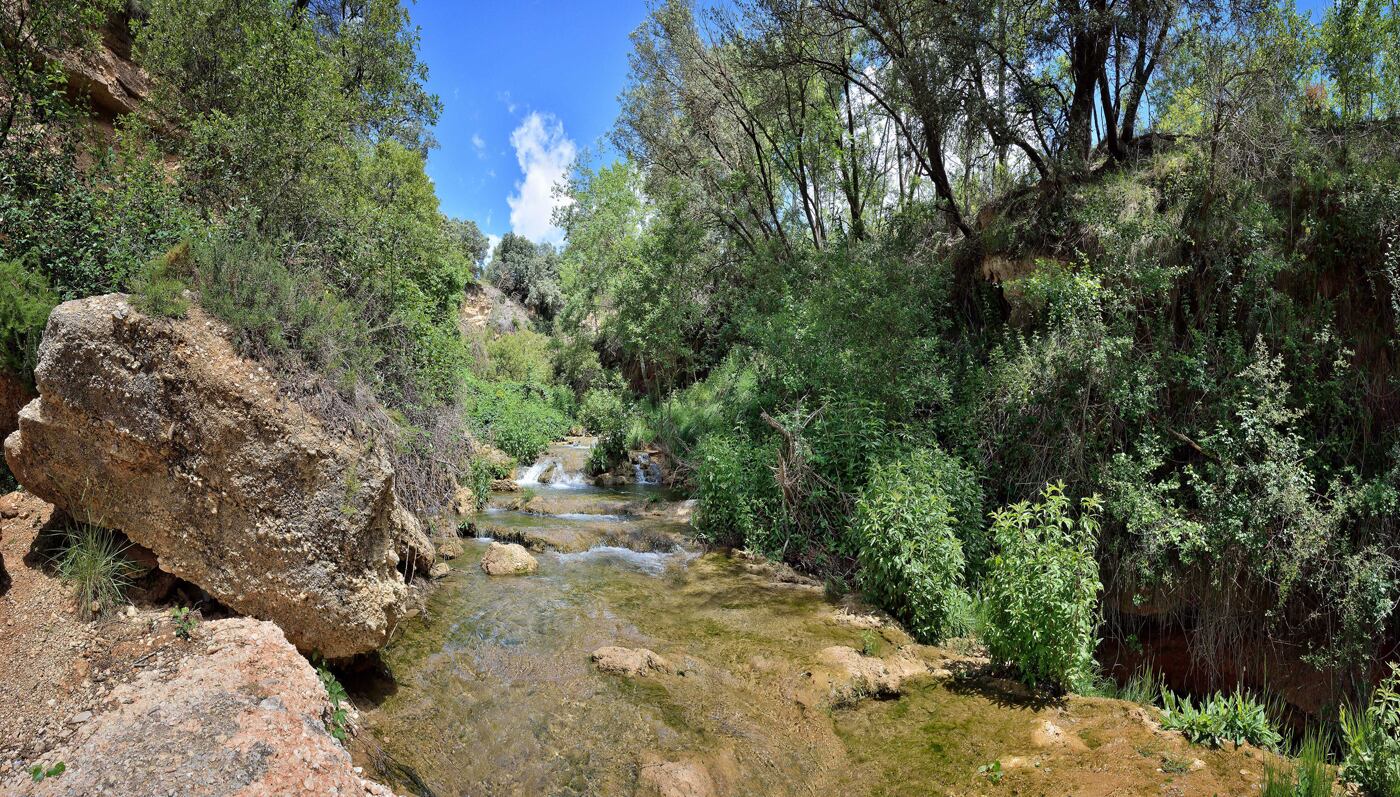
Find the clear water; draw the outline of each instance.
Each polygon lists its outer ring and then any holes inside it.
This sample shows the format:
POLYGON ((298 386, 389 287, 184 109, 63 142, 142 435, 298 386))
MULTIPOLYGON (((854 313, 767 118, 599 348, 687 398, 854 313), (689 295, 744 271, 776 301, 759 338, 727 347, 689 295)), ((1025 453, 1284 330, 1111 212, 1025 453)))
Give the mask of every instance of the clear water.
POLYGON ((909 640, 894 627, 869 632, 841 622, 821 588, 782 583, 763 568, 719 552, 702 553, 687 538, 685 525, 670 519, 658 488, 635 487, 625 490, 575 489, 496 497, 497 509, 476 518, 484 537, 523 540, 537 550, 537 575, 489 578, 477 566, 488 540, 472 543, 431 597, 426 616, 407 623, 381 657, 393 680, 365 709, 357 762, 405 795, 649 795, 642 770, 666 763, 698 767, 720 795, 1159 794, 1199 795, 1241 793, 1240 762, 1219 751, 1191 750, 1146 729, 1114 701, 1028 706, 995 689, 923 682, 896 700, 869 700, 834 710, 813 699, 811 674, 819 650, 832 645, 889 651, 909 640), (678 673, 631 679, 600 673, 590 660, 592 651, 607 645, 649 648, 670 660, 678 673), (1048 718, 1086 740, 1086 748, 1040 751, 1031 745, 1031 731, 1048 718), (1207 769, 1173 781, 1160 770, 1163 756, 1207 759, 1207 769), (1018 756, 1036 765, 1010 769, 1001 784, 990 783, 977 767, 1018 756))

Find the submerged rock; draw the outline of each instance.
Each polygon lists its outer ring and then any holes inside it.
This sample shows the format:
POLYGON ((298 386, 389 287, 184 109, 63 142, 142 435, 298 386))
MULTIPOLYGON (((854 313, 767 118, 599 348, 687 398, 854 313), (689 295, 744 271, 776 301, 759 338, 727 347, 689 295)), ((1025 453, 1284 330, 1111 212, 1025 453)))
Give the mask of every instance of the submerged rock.
POLYGON ((713 797, 717 793, 713 779, 707 769, 699 763, 690 761, 645 761, 640 768, 638 794, 644 797, 713 797))
POLYGON ((932 675, 932 668, 911 648, 905 647, 884 658, 866 655, 850 647, 837 645, 825 648, 817 654, 818 666, 807 673, 814 690, 799 697, 799 702, 810 704, 826 701, 835 705, 851 703, 865 697, 895 697, 902 693, 906 683, 912 679, 932 675))
POLYGON ((533 573, 538 570, 538 561, 520 544, 492 542, 480 564, 483 571, 490 575, 520 575, 533 573))
POLYGON ((63 747, 45 754, 43 761, 65 761, 65 773, 34 784, 26 773, 17 776, 3 792, 31 797, 46 795, 284 795, 290 797, 325 795, 393 797, 391 790, 358 777, 348 751, 327 732, 325 721, 333 709, 315 671, 271 623, 241 617, 204 623, 196 632, 196 643, 204 647, 181 659, 172 671, 145 668, 132 682, 116 687, 108 710, 85 716, 63 747))
POLYGON ((298 647, 338 659, 382 646, 395 622, 417 610, 418 599, 406 582, 432 566, 434 551, 416 519, 395 499, 393 469, 383 445, 332 432, 303 407, 279 394, 278 383, 253 362, 236 355, 223 325, 193 307, 185 319, 152 318, 135 310, 124 295, 116 294, 63 303, 50 314, 35 374, 39 396, 19 413, 19 430, 5 441, 5 457, 19 482, 80 521, 117 529, 156 554, 161 569, 196 584, 239 613, 275 621, 298 647))
POLYGON ((667 659, 648 649, 642 648, 629 648, 617 646, 606 646, 593 652, 591 658, 601 672, 628 677, 639 677, 655 673, 668 674, 676 671, 667 659))

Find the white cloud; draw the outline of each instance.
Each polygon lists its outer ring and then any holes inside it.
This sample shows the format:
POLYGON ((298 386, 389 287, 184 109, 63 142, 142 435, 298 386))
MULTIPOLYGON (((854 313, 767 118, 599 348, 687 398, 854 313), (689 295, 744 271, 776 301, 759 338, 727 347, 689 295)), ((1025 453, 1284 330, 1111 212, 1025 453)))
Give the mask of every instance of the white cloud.
POLYGON ((553 225, 552 216, 555 208, 570 203, 572 199, 554 195, 554 185, 564 182, 577 153, 576 145, 565 134, 562 122, 552 115, 533 112, 512 132, 511 139, 523 177, 516 185, 516 192, 507 199, 511 211, 510 218, 513 231, 532 240, 560 243, 564 232, 553 225))
POLYGON ((478 158, 484 158, 486 145, 484 140, 479 134, 475 133, 471 136, 471 143, 476 152, 478 158))
POLYGON ((487 235, 488 243, 488 250, 486 259, 488 262, 501 240, 501 236, 489 234, 487 235))

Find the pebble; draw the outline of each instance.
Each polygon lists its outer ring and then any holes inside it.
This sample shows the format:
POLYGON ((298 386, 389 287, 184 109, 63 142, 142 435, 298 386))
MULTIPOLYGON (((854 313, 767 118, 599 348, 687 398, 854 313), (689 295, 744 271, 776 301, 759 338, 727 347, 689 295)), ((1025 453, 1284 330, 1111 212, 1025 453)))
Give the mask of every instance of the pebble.
POLYGON ((92 711, 83 711, 74 715, 70 721, 73 724, 81 724, 90 720, 92 716, 92 711))

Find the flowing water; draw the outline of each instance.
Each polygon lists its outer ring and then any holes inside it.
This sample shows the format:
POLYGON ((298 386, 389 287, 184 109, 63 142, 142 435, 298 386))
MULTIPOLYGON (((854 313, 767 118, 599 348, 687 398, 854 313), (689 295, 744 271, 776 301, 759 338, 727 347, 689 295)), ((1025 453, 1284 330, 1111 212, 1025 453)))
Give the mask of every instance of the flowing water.
MULTIPOLYGON (((525 492, 493 496, 491 509, 475 519, 479 534, 434 593, 424 617, 410 623, 382 655, 393 682, 364 707, 363 722, 374 743, 356 750, 357 761, 405 794, 431 795, 907 795, 991 793, 994 783, 978 766, 1004 759, 1008 782, 1030 794, 1163 794, 1162 756, 1175 744, 1128 717, 1132 707, 1113 701, 1082 701, 1054 706, 1035 705, 974 681, 918 681, 898 699, 833 701, 812 678, 818 651, 837 644, 884 656, 910 641, 896 627, 863 622, 827 600, 821 588, 745 558, 701 550, 688 539, 684 508, 656 486, 594 489, 580 475, 587 445, 558 445, 520 476, 525 492), (589 658, 594 649, 611 645, 650 649, 669 659, 676 672, 631 678, 601 673, 589 658), (540 572, 531 576, 487 577, 478 566, 490 538, 520 540, 536 551, 540 572), (1036 747, 1033 731, 1049 717, 1069 729, 1070 747, 1036 747)), ((1176 794, 1232 793, 1233 762, 1210 757, 1207 770, 1178 777, 1176 794)))

